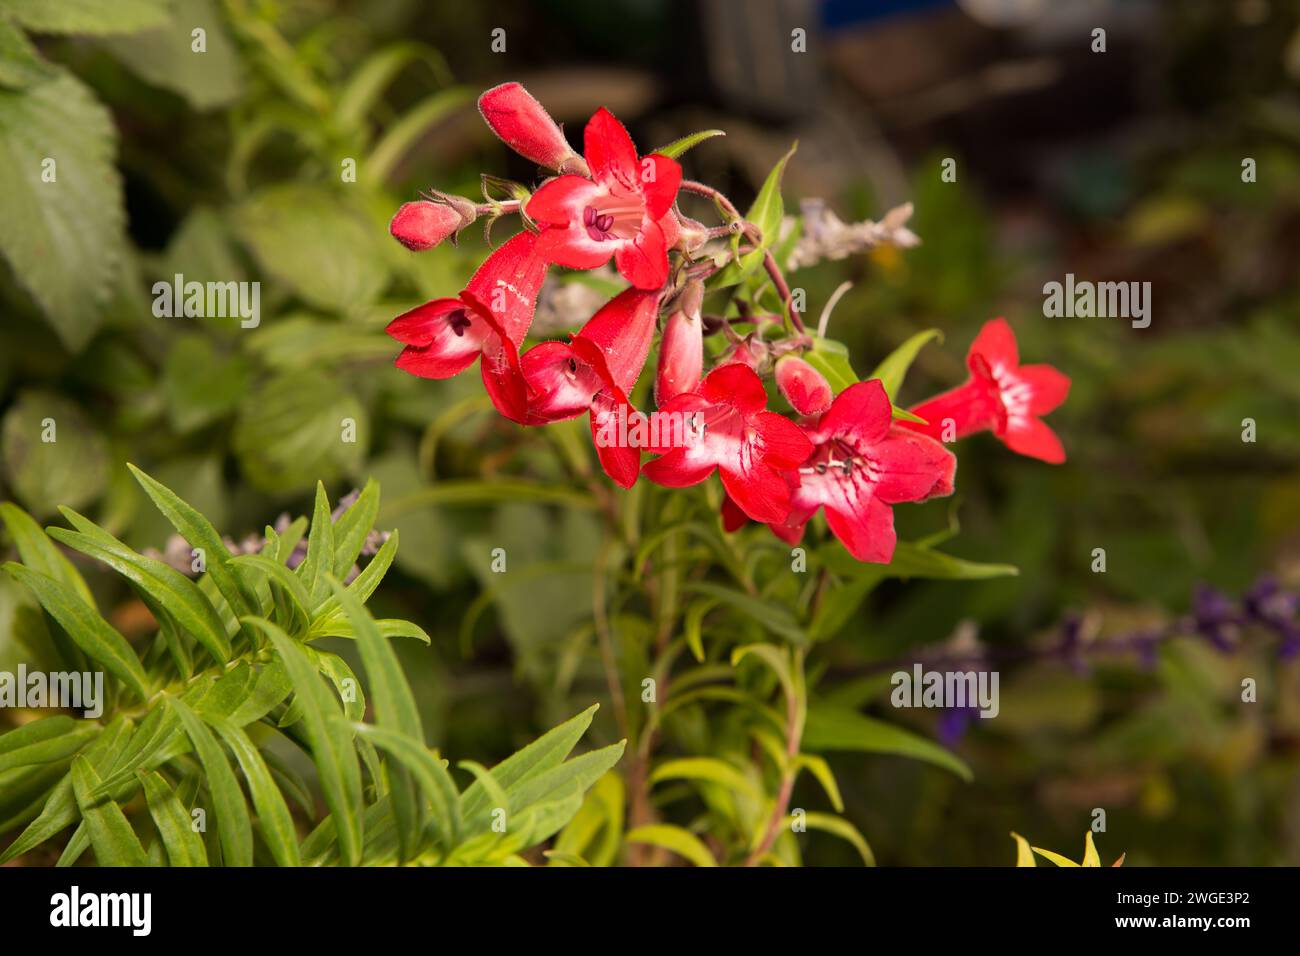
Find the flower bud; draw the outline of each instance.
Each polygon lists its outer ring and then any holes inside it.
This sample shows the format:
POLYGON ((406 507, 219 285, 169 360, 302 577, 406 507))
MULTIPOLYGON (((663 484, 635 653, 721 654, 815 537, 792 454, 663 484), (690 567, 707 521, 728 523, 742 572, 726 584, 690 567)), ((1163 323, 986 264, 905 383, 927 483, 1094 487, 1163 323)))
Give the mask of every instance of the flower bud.
POLYGON ((660 406, 678 395, 696 390, 701 380, 703 369, 703 338, 701 321, 698 314, 691 316, 680 310, 672 312, 666 323, 660 348, 655 388, 656 403, 660 406))
POLYGON ((783 396, 799 414, 807 416, 820 414, 832 404, 833 392, 826 378, 804 359, 795 355, 786 355, 777 361, 775 368, 776 383, 783 396))
MULTIPOLYGON (((467 224, 464 213, 448 203, 422 200, 403 204, 390 222, 390 234, 407 248, 413 251, 422 251, 432 248, 455 234, 467 224)), ((475 217, 471 214, 469 222, 475 217)))
POLYGON ((481 95, 478 102, 479 110, 492 130, 503 142, 520 155, 542 167, 555 170, 586 173, 586 165, 567 143, 562 132, 539 102, 516 81, 494 87, 481 95))

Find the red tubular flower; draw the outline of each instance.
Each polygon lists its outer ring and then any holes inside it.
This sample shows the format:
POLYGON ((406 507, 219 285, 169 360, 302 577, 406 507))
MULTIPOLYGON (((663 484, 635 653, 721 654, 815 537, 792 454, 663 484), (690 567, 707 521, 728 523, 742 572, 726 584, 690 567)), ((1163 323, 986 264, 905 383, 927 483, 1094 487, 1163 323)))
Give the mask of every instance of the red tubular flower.
POLYGON ((586 411, 590 413, 590 424, 599 459, 605 472, 622 487, 632 487, 640 469, 640 448, 618 440, 605 440, 602 435, 617 434, 617 417, 622 415, 625 423, 634 414, 626 396, 635 383, 644 364, 653 338, 660 293, 629 288, 602 307, 568 343, 554 341, 541 343, 523 354, 521 365, 530 395, 526 424, 543 424, 570 419, 586 411))
POLYGON ((661 407, 660 414, 673 413, 701 424, 689 434, 675 434, 671 443, 650 448, 663 456, 647 463, 642 470, 649 479, 667 487, 684 487, 703 482, 717 469, 727 493, 747 516, 761 522, 783 522, 791 509, 790 491, 780 470, 798 467, 813 449, 800 427, 778 414, 766 410, 766 393, 758 376, 744 364, 728 364, 712 371, 695 391, 678 395, 661 407))
POLYGON ((800 540, 807 522, 819 508, 824 508, 830 529, 857 560, 885 564, 891 561, 896 542, 891 505, 952 494, 956 458, 936 440, 897 428, 893 421, 891 404, 880 380, 855 383, 840 393, 808 434, 814 446, 796 472, 786 473, 791 489, 791 509, 785 521, 769 524, 778 536, 792 544, 800 540))
POLYGON ((537 298, 548 264, 533 253, 537 236, 524 231, 501 246, 481 265, 458 298, 437 298, 401 315, 388 324, 387 333, 406 346, 395 361, 396 366, 423 378, 445 379, 460 374, 482 354, 481 370, 486 391, 498 410, 512 420, 522 421, 526 413, 526 390, 519 366, 518 346, 532 322, 537 298))
POLYGON ((703 322, 701 312, 704 290, 702 283, 692 280, 683 292, 678 307, 670 316, 666 323, 660 345, 655 390, 656 404, 661 405, 680 394, 696 390, 700 383, 703 370, 703 322))
POLYGON ((788 355, 776 361, 775 377, 778 388, 789 403, 801 415, 810 416, 822 413, 832 404, 833 392, 826 378, 805 360, 795 355, 788 355))
POLYGON ((413 251, 422 251, 432 248, 457 232, 464 224, 464 217, 448 204, 425 201, 403 203, 390 223, 390 234, 407 248, 413 251))
POLYGON ((545 168, 564 171, 585 172, 585 165, 565 140, 562 132, 539 102, 517 82, 509 82, 486 91, 479 98, 478 107, 487 124, 502 141, 521 156, 545 168))
POLYGON ((620 274, 639 289, 661 289, 668 277, 667 249, 677 241, 678 229, 670 210, 681 182, 681 167, 668 157, 653 153, 639 162, 634 144, 624 127, 603 107, 588 122, 584 136, 584 151, 593 178, 565 174, 547 182, 528 201, 524 209, 529 217, 544 227, 539 235, 538 254, 555 264, 578 269, 593 269, 613 258, 620 274))
POLYGON ((1058 465, 1067 458, 1058 436, 1040 419, 1066 401, 1071 379, 1047 364, 1020 365, 1015 335, 1006 321, 1000 317, 986 323, 970 347, 966 361, 972 375, 965 384, 915 406, 911 411, 928 422, 924 425, 905 421, 898 424, 940 440, 958 438, 989 429, 1012 451, 1058 465))

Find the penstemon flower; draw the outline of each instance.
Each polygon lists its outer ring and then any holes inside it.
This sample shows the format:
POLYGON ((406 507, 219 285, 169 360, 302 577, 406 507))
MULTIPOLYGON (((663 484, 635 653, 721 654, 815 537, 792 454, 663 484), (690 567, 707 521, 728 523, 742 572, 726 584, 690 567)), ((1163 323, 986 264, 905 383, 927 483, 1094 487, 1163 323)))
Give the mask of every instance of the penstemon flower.
POLYGON ((1063 403, 1071 386, 1069 378, 1048 364, 1020 365, 1017 342, 1006 319, 998 318, 986 323, 970 348, 967 360, 972 377, 962 386, 925 401, 910 410, 927 421, 926 425, 905 421, 901 425, 942 440, 961 438, 980 431, 991 430, 1008 448, 1021 454, 1055 464, 1064 462, 1066 456, 1058 437, 1040 418, 1063 403))
MULTIPOLYGON (((572 150, 544 108, 516 82, 484 92, 479 109, 495 133, 516 152, 556 175, 535 189, 484 176, 486 205, 437 192, 401 207, 389 227, 395 238, 414 251, 432 248, 477 218, 520 214, 525 229, 491 254, 458 296, 433 300, 392 320, 387 332, 404 345, 396 365, 423 378, 451 378, 480 358, 484 385, 500 414, 526 426, 542 426, 587 414, 601 468, 616 484, 629 489, 641 475, 666 488, 686 488, 718 474, 723 488, 722 525, 730 533, 755 520, 792 545, 801 540, 811 517, 822 510, 831 531, 859 561, 889 563, 896 548, 892 506, 952 494, 956 460, 941 442, 990 429, 1012 450, 1051 462, 1065 460, 1058 438, 1040 419, 1064 401, 1070 380, 1048 365, 1020 365, 1014 334, 1002 318, 987 322, 969 351, 970 381, 913 409, 926 424, 908 420, 892 406, 883 381, 855 381, 841 345, 809 333, 771 246, 782 234, 780 215, 746 219, 724 195, 704 183, 685 180, 675 156, 708 136, 696 135, 641 158, 625 128, 606 109, 598 109, 584 129, 584 158, 572 150), (568 341, 543 341, 520 354, 549 265, 595 270, 611 260, 629 287, 601 306, 568 341), (655 347, 658 330, 653 416, 634 409, 630 396, 655 347), (688 194, 711 200, 724 222, 711 228, 680 213, 678 197, 688 194), (793 412, 789 417, 769 408, 767 380, 793 412), (488 197, 488 183, 505 187, 512 200, 488 197), (773 314, 769 291, 781 301, 781 314, 773 314)), ((909 205, 891 213, 871 241, 913 245, 919 240, 904 228, 909 205)), ((912 354, 889 364, 892 391, 912 354)), ((763 192, 779 190, 779 165, 763 192)))
POLYGON ((620 274, 640 289, 662 288, 668 277, 667 250, 678 240, 678 226, 670 213, 681 179, 680 165, 664 155, 652 154, 640 160, 629 134, 613 115, 602 107, 589 121, 584 136, 586 159, 592 178, 569 174, 550 180, 527 201, 524 212, 542 226, 537 253, 551 263, 581 269, 596 268, 613 258, 620 274))

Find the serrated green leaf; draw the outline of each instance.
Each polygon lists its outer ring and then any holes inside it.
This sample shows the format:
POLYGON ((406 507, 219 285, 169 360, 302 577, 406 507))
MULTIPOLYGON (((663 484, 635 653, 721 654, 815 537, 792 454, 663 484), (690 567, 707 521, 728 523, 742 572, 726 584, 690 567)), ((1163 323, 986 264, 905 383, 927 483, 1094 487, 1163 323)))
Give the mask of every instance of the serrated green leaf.
MULTIPOLYGON (((0 195, 5 196, 5 214, 0 219, 0 252, 8 261, 17 280, 29 291, 64 344, 74 353, 83 349, 100 326, 102 309, 116 285, 125 219, 122 186, 115 165, 115 132, 111 116, 85 85, 62 70, 55 78, 34 84, 20 91, 0 90, 0 195), (54 181, 44 181, 41 175, 53 171, 54 181)), ((66 4, 23 0, 24 13, 62 9, 66 4)), ((0 0, 0 8, 15 13, 13 5, 21 0, 0 0)))

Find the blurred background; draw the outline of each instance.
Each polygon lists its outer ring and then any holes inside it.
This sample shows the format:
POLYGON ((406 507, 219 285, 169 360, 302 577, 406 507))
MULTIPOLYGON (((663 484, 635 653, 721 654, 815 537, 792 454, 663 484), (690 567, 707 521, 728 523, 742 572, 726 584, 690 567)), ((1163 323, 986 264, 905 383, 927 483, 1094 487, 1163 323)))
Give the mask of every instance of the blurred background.
MULTIPOLYGON (((885 865, 1008 865, 1015 857, 1008 830, 1077 858, 1095 808, 1106 809, 1103 861, 1128 851, 1128 865, 1300 864, 1300 650, 1293 594, 1300 585, 1300 5, 1292 0, 750 0, 581 0, 471 4, 409 0, 176 0, 168 23, 137 30, 57 25, 30 33, 43 58, 66 69, 51 100, 35 110, 0 92, 0 452, 0 492, 49 524, 61 503, 83 510, 136 548, 166 549, 170 532, 123 466, 136 462, 196 505, 236 541, 308 506, 317 477, 336 498, 375 475, 385 492, 381 526, 401 530, 398 568, 372 603, 377 615, 412 618, 433 635, 433 648, 400 647, 432 741, 489 763, 602 691, 575 660, 574 637, 590 617, 590 566, 599 541, 590 515, 531 503, 450 505, 424 493, 441 479, 556 472, 547 441, 485 413, 476 374, 440 384, 394 373, 385 322, 426 298, 456 293, 485 249, 473 228, 457 247, 412 256, 385 235, 392 211, 427 187, 476 197, 482 171, 531 182, 536 172, 496 143, 472 106, 482 88, 521 80, 577 141, 593 109, 607 105, 646 149, 700 129, 727 131, 684 156, 686 174, 723 188, 742 209, 793 139, 800 145, 784 179, 788 210, 817 197, 852 222, 910 200, 921 245, 821 263, 797 275, 814 317, 840 282, 854 283, 830 323, 863 372, 917 330, 940 328, 945 342, 922 351, 901 395, 907 405, 963 379, 965 349, 985 319, 1006 315, 1029 362, 1050 362, 1074 378, 1069 402, 1050 418, 1070 457, 1058 468, 1014 456, 986 434, 962 444, 955 554, 1020 566, 1020 576, 989 581, 887 582, 822 651, 823 676, 847 702, 868 702, 884 660, 982 647, 1002 663, 1000 719, 890 714, 952 747, 975 773, 970 783, 929 764, 869 753, 832 756, 847 812, 885 865), (153 317, 149 287, 179 272, 191 280, 261 280, 261 323, 153 317), (1042 285, 1069 274, 1095 281, 1151 282, 1152 324, 1141 330, 1118 318, 1044 318, 1042 285), (50 142, 89 159, 53 206, 22 198, 50 142), (535 572, 496 588, 485 555, 495 545, 535 572), (195 25, 207 30, 203 57, 175 54, 195 25), (31 442, 46 416, 60 422, 56 446, 31 442), (357 444, 336 441, 341 417, 359 421, 357 444), (1257 682, 1257 700, 1242 703, 1244 678, 1257 682)), ((33 602, 12 580, 0 576, 0 670, 30 659, 22 638, 33 602)), ((538 321, 573 327, 582 287, 550 284, 538 321)), ((947 519, 940 510, 899 509, 900 537, 927 533, 947 519)), ((123 591, 113 621, 127 635, 150 627, 147 611, 123 591)), ((806 864, 854 863, 851 846, 812 842, 806 864)), ((110 575, 82 567, 96 589, 113 586, 110 575)), ((26 68, 19 48, 0 79, 26 68)))

